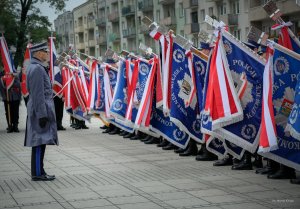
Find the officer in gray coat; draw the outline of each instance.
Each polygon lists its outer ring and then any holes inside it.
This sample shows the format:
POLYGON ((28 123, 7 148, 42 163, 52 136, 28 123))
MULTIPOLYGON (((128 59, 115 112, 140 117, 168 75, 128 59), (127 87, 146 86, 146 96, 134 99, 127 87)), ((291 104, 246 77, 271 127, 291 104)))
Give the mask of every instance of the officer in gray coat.
POLYGON ((32 58, 26 74, 27 78, 26 82, 29 93, 29 99, 27 105, 27 119, 25 139, 25 146, 32 147, 31 168, 32 181, 49 181, 55 179, 55 175, 48 175, 43 168, 44 163, 43 163, 46 145, 58 145, 57 128, 55 114, 55 109, 53 99, 53 93, 47 69, 46 64, 49 59, 49 52, 47 42, 35 45, 30 48, 32 58))

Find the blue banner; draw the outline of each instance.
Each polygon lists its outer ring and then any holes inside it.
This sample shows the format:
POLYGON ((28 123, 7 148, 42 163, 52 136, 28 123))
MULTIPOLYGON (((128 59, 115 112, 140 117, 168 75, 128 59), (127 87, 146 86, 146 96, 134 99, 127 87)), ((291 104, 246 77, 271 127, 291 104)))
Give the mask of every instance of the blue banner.
MULTIPOLYGON (((127 98, 127 85, 126 66, 126 62, 122 60, 120 62, 119 72, 117 78, 116 85, 114 91, 114 93, 113 102, 110 108, 110 113, 116 118, 120 119, 124 121, 125 116, 127 108, 128 103, 127 98)), ((134 67, 132 66, 131 66, 132 68, 134 67)))
POLYGON ((189 102, 189 100, 191 93, 193 83, 188 64, 188 59, 185 55, 185 50, 180 46, 176 43, 174 43, 173 46, 172 72, 171 85, 171 103, 170 120, 180 128, 180 130, 184 131, 189 134, 189 136, 197 141, 202 141, 201 124, 200 117, 196 118, 199 114, 197 107, 197 97, 195 94, 194 98, 188 106, 185 105, 189 102))
POLYGON ((286 49, 281 49, 275 46, 274 52, 273 63, 273 98, 274 112, 276 125, 277 137, 278 149, 270 152, 260 154, 278 162, 294 168, 300 171, 300 141, 296 139, 291 136, 289 131, 286 131, 286 127, 289 119, 292 126, 298 128, 300 124, 296 124, 297 119, 296 114, 296 107, 295 112, 291 110, 293 109, 295 91, 297 92, 295 97, 299 97, 298 89, 295 89, 298 81, 299 75, 299 70, 300 62, 298 58, 286 49), (295 123, 292 122, 295 120, 295 123))
POLYGON ((262 95, 263 85, 263 74, 265 62, 260 58, 245 48, 234 38, 228 33, 223 33, 222 39, 233 81, 241 103, 244 117, 242 121, 233 124, 216 130, 216 133, 221 137, 253 153, 256 152, 257 146, 259 141, 261 118, 262 95))

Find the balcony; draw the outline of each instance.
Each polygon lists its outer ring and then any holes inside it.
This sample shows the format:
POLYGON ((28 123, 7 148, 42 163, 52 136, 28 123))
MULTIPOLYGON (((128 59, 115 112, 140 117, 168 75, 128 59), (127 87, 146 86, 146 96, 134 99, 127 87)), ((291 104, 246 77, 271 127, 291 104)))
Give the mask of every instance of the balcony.
POLYGON ((123 38, 134 38, 136 35, 135 27, 130 27, 127 29, 123 30, 123 38))
POLYGON ((185 0, 187 1, 183 1, 183 8, 186 9, 191 8, 198 7, 198 0, 185 0))
POLYGON ((150 31, 149 27, 145 25, 141 25, 139 29, 139 32, 142 34, 149 34, 150 32, 150 31))
POLYGON ((91 20, 87 22, 87 29, 94 29, 95 27, 95 21, 93 20, 91 20))
POLYGON ((165 18, 160 21, 160 23, 166 26, 169 26, 176 25, 176 20, 175 16, 170 16, 166 18, 165 18))
POLYGON ((131 5, 129 5, 123 8, 122 9, 122 15, 126 17, 127 16, 135 15, 135 7, 131 5))
POLYGON ((200 27, 199 23, 189 23, 191 24, 186 24, 184 27, 184 32, 185 30, 186 34, 190 34, 199 33, 200 29, 200 27))
POLYGON ((166 5, 171 4, 175 4, 175 0, 159 0, 159 4, 166 5))
POLYGON ((153 0, 143 0, 139 2, 138 3, 138 9, 143 12, 146 12, 153 11, 153 0))
POLYGON ((95 40, 90 40, 88 41, 89 47, 95 47, 96 43, 95 40))
POLYGON ((111 22, 118 22, 119 20, 119 15, 118 11, 114 11, 116 12, 113 12, 109 14, 108 15, 108 20, 111 22))
POLYGON ((220 15, 219 19, 225 23, 229 26, 237 26, 238 24, 238 14, 228 14, 224 15, 220 15))
POLYGON ((102 27, 106 26, 106 18, 105 17, 101 17, 97 19, 96 20, 96 25, 100 27, 102 27))
POLYGON ((106 36, 100 36, 97 40, 97 44, 100 45, 106 45, 107 44, 107 40, 106 36))
POLYGON ((120 41, 120 35, 116 33, 113 33, 109 34, 109 41, 112 42, 116 42, 120 41))
POLYGON ((106 0, 103 0, 99 1, 98 6, 99 4, 99 9, 105 8, 106 4, 106 0))
POLYGON ((85 46, 83 42, 81 43, 77 43, 76 45, 76 49, 85 49, 85 46))
POLYGON ((84 31, 84 26, 82 25, 75 27, 75 33, 85 32, 84 31))

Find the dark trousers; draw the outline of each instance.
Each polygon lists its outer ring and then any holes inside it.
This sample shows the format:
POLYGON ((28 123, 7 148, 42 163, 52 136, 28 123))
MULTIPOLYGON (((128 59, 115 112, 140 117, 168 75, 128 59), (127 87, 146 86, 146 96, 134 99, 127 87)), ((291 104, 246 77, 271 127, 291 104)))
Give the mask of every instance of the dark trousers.
POLYGON ((63 112, 64 106, 64 101, 60 98, 56 96, 55 98, 54 96, 54 101, 55 109, 56 117, 57 125, 62 125, 63 112))
POLYGON ((15 100, 17 101, 4 101, 5 111, 6 118, 8 126, 17 127, 18 127, 19 119, 19 110, 20 100, 15 100), (9 118, 8 114, 10 114, 10 119, 11 124, 9 124, 9 118), (8 106, 9 104, 10 112, 11 113, 8 113, 8 106))
POLYGON ((44 158, 45 153, 46 145, 38 145, 40 146, 32 147, 31 164, 31 175, 34 176, 40 176, 45 174, 44 167, 44 162, 43 164, 44 158))
POLYGON ((27 108, 28 99, 29 101, 29 96, 25 97, 24 98, 25 105, 27 108))

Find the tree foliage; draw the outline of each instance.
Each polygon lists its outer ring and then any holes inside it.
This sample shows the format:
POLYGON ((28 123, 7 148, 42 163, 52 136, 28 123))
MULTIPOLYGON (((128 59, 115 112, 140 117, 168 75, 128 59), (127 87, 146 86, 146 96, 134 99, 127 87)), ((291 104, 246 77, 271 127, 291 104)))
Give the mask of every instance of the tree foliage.
POLYGON ((15 64, 19 66, 22 62, 24 53, 28 41, 27 39, 29 35, 33 42, 39 42, 47 39, 50 34, 50 30, 51 24, 46 16, 43 16, 37 6, 42 3, 46 2, 49 3, 50 7, 55 9, 57 11, 62 11, 65 6, 65 0, 0 0, 0 24, 4 25, 5 29, 5 35, 8 45, 16 45, 15 64))

